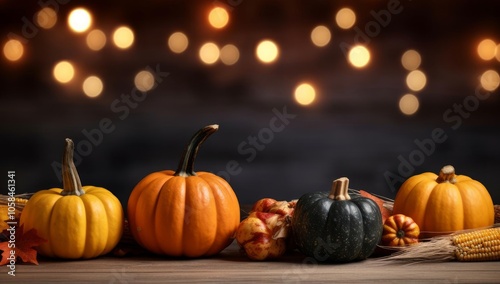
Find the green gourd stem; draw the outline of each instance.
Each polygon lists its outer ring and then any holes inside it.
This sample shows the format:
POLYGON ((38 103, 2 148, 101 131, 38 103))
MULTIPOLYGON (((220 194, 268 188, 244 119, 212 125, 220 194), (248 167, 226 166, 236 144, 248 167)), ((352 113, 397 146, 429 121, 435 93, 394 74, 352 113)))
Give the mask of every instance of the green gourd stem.
POLYGON ((81 182, 73 160, 74 144, 72 140, 68 138, 66 138, 65 150, 64 151, 62 163, 62 168, 63 190, 60 194, 64 196, 69 195, 73 195, 80 196, 86 193, 82 189, 81 182))
POLYGON ((448 165, 442 168, 437 179, 436 178, 436 182, 441 183, 447 182, 452 184, 456 183, 456 178, 454 166, 448 165))
POLYGON ((204 127, 194 134, 190 141, 185 148, 180 160, 178 168, 174 175, 177 176, 181 176, 185 177, 190 176, 195 176, 196 174, 194 170, 194 161, 197 155, 199 148, 204 141, 213 133, 217 131, 219 127, 217 124, 213 124, 204 127))
POLYGON ((396 237, 400 239, 405 237, 405 231, 402 229, 398 229, 396 233, 396 237))
POLYGON ((348 195, 349 179, 346 177, 341 177, 341 178, 334 180, 333 183, 332 188, 328 197, 331 199, 336 200, 350 200, 351 198, 349 194, 348 195))

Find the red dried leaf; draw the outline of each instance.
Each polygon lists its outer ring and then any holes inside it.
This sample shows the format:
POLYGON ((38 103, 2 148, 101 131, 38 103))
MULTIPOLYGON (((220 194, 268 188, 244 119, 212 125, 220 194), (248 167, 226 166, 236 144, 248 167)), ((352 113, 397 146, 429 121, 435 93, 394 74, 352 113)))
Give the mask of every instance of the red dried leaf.
MULTIPOLYGON (((11 255, 11 251, 13 251, 16 258, 20 258, 23 262, 28 263, 32 263, 38 265, 37 256, 37 251, 33 248, 47 241, 46 240, 38 236, 35 229, 31 229, 25 233, 24 230, 23 225, 15 228, 15 240, 9 243, 9 241, 0 242, 0 250, 3 251, 1 255, 0 266, 5 265, 9 263, 9 256, 11 255)), ((9 236, 11 235, 10 231, 4 229, 4 235, 9 236)))
POLYGON ((381 199, 363 190, 359 190, 360 195, 367 198, 372 199, 378 206, 381 212, 382 216, 382 223, 385 223, 385 220, 392 215, 391 211, 384 207, 384 201, 381 199))

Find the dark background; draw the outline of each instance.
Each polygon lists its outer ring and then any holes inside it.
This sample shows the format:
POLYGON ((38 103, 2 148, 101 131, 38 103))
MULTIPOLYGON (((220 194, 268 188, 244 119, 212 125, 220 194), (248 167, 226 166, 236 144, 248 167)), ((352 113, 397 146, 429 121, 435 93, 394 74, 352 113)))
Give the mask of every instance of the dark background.
MULTIPOLYGON (((16 194, 62 186, 51 164, 61 160, 65 137, 71 137, 77 144, 87 139, 81 131, 98 129, 101 119, 109 118, 115 127, 77 165, 83 184, 103 186, 115 193, 126 207, 129 194, 137 182, 150 172, 166 169, 175 169, 184 146, 193 133, 204 125, 217 123, 221 128, 201 147, 195 169, 219 173, 234 159, 242 170, 228 178, 242 204, 250 204, 261 198, 294 199, 307 192, 329 190, 333 179, 343 176, 350 177, 352 188, 361 189, 393 198, 400 183, 390 186, 384 177, 389 173, 406 178, 399 170, 401 159, 408 160, 419 148, 415 142, 432 138, 432 131, 442 128, 448 139, 435 145, 435 149, 407 173, 436 172, 446 164, 453 164, 457 171, 482 182, 489 189, 495 204, 500 204, 499 182, 500 164, 500 123, 498 90, 476 105, 466 119, 452 114, 453 120, 442 118, 447 111, 475 96, 480 74, 489 69, 500 70, 500 61, 482 61, 476 54, 477 43, 487 37, 500 42, 498 11, 499 1, 401 1, 402 12, 391 16, 390 22, 366 43, 373 57, 368 68, 356 69, 348 64, 340 47, 342 43, 353 44, 357 32, 338 28, 334 21, 335 11, 347 5, 357 12, 356 27, 362 30, 374 19, 371 13, 387 9, 388 1, 290 1, 260 0, 224 1, 75 1, 59 5, 57 25, 49 30, 40 29, 25 45, 25 54, 21 62, 8 62, 3 56, 0 62, 1 172, 16 170, 16 194), (409 91, 405 84, 406 71, 400 64, 401 55, 408 49, 417 49, 422 56, 421 68, 427 76, 427 86, 419 93, 420 109, 414 116, 404 116, 398 109, 398 99, 409 91), (123 121, 109 106, 123 94, 131 94, 135 74, 148 66, 169 73, 123 121), (66 24, 67 14, 78 5, 89 9, 94 17, 93 27, 103 30, 109 38, 106 46, 99 52, 89 50, 85 44, 85 35, 71 33, 66 24), (249 155, 237 150, 239 145, 269 126, 275 110, 285 109, 296 117, 248 162, 249 155), (240 60, 232 67, 219 62, 212 66, 202 65, 198 58, 198 48, 206 41, 235 44, 240 49, 240 60), (259 64, 254 55, 255 44, 267 37, 278 43, 281 53, 278 61, 270 65, 259 64), (78 74, 74 84, 62 85, 53 80, 52 69, 55 63, 65 59, 75 62, 78 74), (130 50, 117 50, 110 41, 110 33, 122 23, 133 27, 136 41, 130 50), (318 90, 316 103, 306 107, 298 105, 293 98, 294 86, 305 80, 312 82, 318 90), (207 13, 215 4, 229 8, 230 24, 222 30, 211 29, 206 20, 207 13), (104 82, 104 92, 96 99, 87 98, 79 87, 84 76, 97 73, 104 82), (169 52, 166 42, 169 35, 178 29, 187 34, 190 41, 188 49, 182 55, 169 52), (314 47, 309 38, 310 31, 318 24, 326 25, 332 31, 332 41, 324 48, 314 47)), ((38 1, 0 1, 2 47, 9 33, 21 34, 25 16, 29 21, 40 8, 38 1)), ((7 185, 0 192, 7 193, 7 185)))

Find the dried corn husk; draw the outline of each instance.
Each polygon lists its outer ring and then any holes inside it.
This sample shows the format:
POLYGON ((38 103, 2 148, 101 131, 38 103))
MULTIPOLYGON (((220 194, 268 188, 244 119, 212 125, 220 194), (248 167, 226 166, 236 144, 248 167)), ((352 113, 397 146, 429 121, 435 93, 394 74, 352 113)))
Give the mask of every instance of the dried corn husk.
MULTIPOLYGON (((393 210, 393 208, 394 200, 380 195, 375 194, 370 192, 370 194, 379 198, 383 201, 383 206, 387 209, 392 212, 393 210)), ((355 189, 349 189, 349 194, 354 196, 359 195, 360 195, 360 191, 355 189)))
POLYGON ((21 211, 22 211, 24 207, 28 200, 34 193, 27 193, 23 194, 20 194, 14 195, 15 200, 12 202, 9 201, 10 196, 6 195, 0 194, 0 205, 4 205, 8 206, 8 205, 13 203, 15 208, 21 211))

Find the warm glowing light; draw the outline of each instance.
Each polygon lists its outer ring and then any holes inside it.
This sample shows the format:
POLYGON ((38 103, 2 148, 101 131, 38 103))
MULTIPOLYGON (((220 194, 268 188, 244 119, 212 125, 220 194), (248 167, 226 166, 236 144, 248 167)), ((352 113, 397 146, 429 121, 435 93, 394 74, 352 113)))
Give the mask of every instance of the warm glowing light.
POLYGON ((484 39, 478 44, 477 51, 480 58, 484 60, 490 60, 494 58, 497 52, 497 46, 495 42, 493 40, 489 39, 484 39))
POLYGON ((416 69, 420 66, 421 62, 421 57, 419 53, 415 50, 407 50, 402 56, 401 61, 403 66, 406 70, 411 71, 416 69))
POLYGON ((406 83, 409 89, 413 90, 414 91, 418 91, 422 90, 425 86, 427 81, 426 76, 422 71, 418 70, 414 70, 409 73, 406 78, 406 83))
POLYGON ((121 26, 114 31, 113 36, 113 41, 116 46, 121 49, 126 49, 130 47, 133 44, 134 40, 134 34, 132 30, 128 27, 124 26, 121 26))
POLYGON ((259 60, 264 63, 271 63, 275 61, 278 57, 279 53, 279 49, 277 45, 273 41, 269 40, 262 40, 258 45, 256 49, 256 55, 259 60))
POLYGON ((219 59, 220 55, 220 51, 218 47, 215 43, 209 42, 204 44, 203 44, 199 51, 199 56, 203 63, 208 64, 213 64, 219 59))
POLYGON ((56 24, 57 20, 57 16, 56 12, 52 8, 46 7, 40 10, 36 15, 36 23, 41 27, 45 29, 49 29, 53 27, 56 24))
POLYGON ((138 72, 134 79, 134 83, 137 89, 143 92, 146 92, 150 90, 155 87, 155 80, 154 76, 151 72, 147 71, 141 71, 139 72, 138 72))
POLYGON ((73 79, 75 72, 73 65, 70 62, 66 61, 60 61, 60 62, 56 64, 53 70, 53 75, 56 80, 61 83, 67 83, 71 81, 73 79))
POLYGON ((499 87, 500 83, 500 77, 499 73, 494 70, 487 70, 481 75, 480 80, 481 85, 485 90, 490 91, 494 91, 499 87))
POLYGON ((80 33, 87 31, 90 27, 92 23, 92 17, 90 13, 86 9, 82 8, 77 8, 72 11, 69 15, 68 20, 69 27, 75 32, 80 33))
POLYGON ((500 63, 500 43, 498 46, 497 44, 496 53, 496 57, 497 61, 499 61, 500 63))
POLYGON ((89 97, 93 98, 99 96, 102 92, 103 88, 103 84, 102 81, 99 77, 95 76, 90 76, 84 80, 83 85, 82 87, 85 94, 89 97))
POLYGON ((214 7, 209 13, 208 18, 210 25, 211 25, 215 28, 220 29, 224 27, 228 24, 229 19, 229 15, 225 8, 219 7, 214 7))
POLYGON ((348 29, 352 27, 355 24, 356 20, 356 16, 353 10, 349 8, 341 8, 337 13, 335 19, 338 26, 343 29, 348 29))
POLYGON ((24 48, 21 42, 17 40, 13 39, 11 39, 6 42, 3 48, 3 53, 6 58, 10 61, 16 61, 20 59, 23 56, 24 52, 24 48))
POLYGON ((418 98, 414 95, 410 94, 405 94, 407 95, 402 96, 399 101, 399 108, 402 113, 406 115, 412 115, 416 113, 419 108, 419 102, 418 98))
POLYGON ((168 39, 168 45, 171 51, 175 53, 180 53, 184 52, 187 48, 189 43, 187 36, 184 33, 180 32, 173 32, 168 39))
POLYGON ((321 26, 317 26, 312 30, 311 35, 311 39, 314 45, 321 47, 325 46, 330 42, 331 38, 331 33, 329 29, 325 26, 319 25, 321 26))
POLYGON ((226 65, 232 65, 236 63, 239 59, 240 53, 239 55, 239 51, 237 47, 231 44, 228 44, 221 48, 220 53, 220 60, 226 65))
POLYGON ((87 46, 92 50, 97 51, 102 49, 105 45, 107 40, 106 39, 106 35, 100 30, 96 30, 98 29, 92 31, 87 35, 86 40, 87 46))
POLYGON ((349 52, 348 57, 349 62, 355 67, 358 68, 362 68, 366 66, 369 63, 370 59, 370 54, 369 50, 365 47, 361 45, 357 45, 352 48, 349 52))
POLYGON ((295 88, 294 95, 295 100, 300 104, 305 106, 310 104, 313 103, 316 97, 316 92, 313 86, 308 83, 302 83, 295 88))

